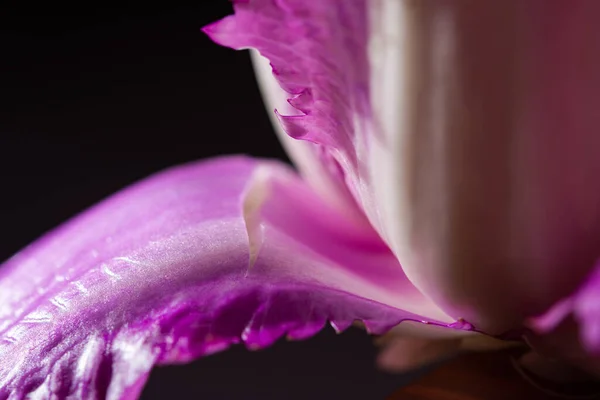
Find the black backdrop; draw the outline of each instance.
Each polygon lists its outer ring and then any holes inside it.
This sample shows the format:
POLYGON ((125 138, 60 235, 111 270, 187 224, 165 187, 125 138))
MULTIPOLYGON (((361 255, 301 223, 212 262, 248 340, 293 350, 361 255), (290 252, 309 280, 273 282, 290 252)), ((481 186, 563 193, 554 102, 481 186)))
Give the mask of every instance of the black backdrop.
MULTIPOLYGON (((246 52, 237 52, 214 45, 199 30, 202 26, 232 12, 227 0, 203 0, 193 7, 159 6, 126 9, 80 3, 82 8, 62 8, 52 2, 44 9, 30 7, 22 2, 16 8, 5 2, 0 6, 0 198, 1 226, 0 259, 5 259, 47 230, 124 186, 168 166, 221 154, 240 153, 286 159, 273 133, 259 96, 246 52)), ((329 329, 309 341, 291 343, 281 342, 266 351, 249 352, 240 347, 184 366, 163 367, 154 370, 142 397, 146 400, 168 398, 239 399, 380 399, 402 384, 406 377, 385 375, 374 368, 375 351, 368 336, 356 329, 338 336, 329 329)))

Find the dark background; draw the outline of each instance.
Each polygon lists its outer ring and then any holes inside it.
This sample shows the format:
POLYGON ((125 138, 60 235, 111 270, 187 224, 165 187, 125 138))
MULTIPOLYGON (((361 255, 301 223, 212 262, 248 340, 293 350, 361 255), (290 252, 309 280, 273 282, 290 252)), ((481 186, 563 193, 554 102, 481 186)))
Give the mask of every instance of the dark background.
MULTIPOLYGON (((200 32, 201 27, 230 13, 232 8, 226 0, 205 0, 193 7, 161 6, 125 9, 91 5, 86 2, 77 9, 70 5, 62 9, 53 2, 45 9, 18 2, 18 7, 3 2, 0 8, 0 206, 2 234, 0 244, 0 259, 5 259, 42 234, 76 213, 129 184, 163 168, 188 161, 231 153, 245 153, 257 156, 286 159, 273 133, 256 87, 247 52, 237 52, 217 46, 200 32)), ((359 330, 352 330, 338 337, 329 329, 310 341, 291 343, 281 342, 268 350, 252 353, 240 347, 184 366, 155 368, 142 399, 182 398, 226 399, 382 399, 406 379, 381 373, 374 368, 375 350, 369 337, 359 330)))

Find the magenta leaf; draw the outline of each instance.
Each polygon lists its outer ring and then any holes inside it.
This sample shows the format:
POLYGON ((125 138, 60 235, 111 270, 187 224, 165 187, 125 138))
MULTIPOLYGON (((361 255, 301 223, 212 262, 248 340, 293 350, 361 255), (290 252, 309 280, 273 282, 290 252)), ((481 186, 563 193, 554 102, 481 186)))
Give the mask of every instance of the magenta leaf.
POLYGON ((177 167, 140 182, 97 205, 37 241, 6 262, 0 269, 0 399, 33 398, 131 399, 138 396, 153 365, 186 362, 242 342, 251 349, 268 346, 283 335, 302 340, 318 332, 329 321, 340 330, 361 319, 373 333, 383 333, 406 318, 442 324, 449 322, 436 319, 434 308, 428 319, 396 307, 404 302, 415 310, 429 310, 430 304, 409 284, 393 256, 372 231, 344 222, 344 217, 318 200, 308 187, 283 165, 241 157, 229 157, 177 167))

